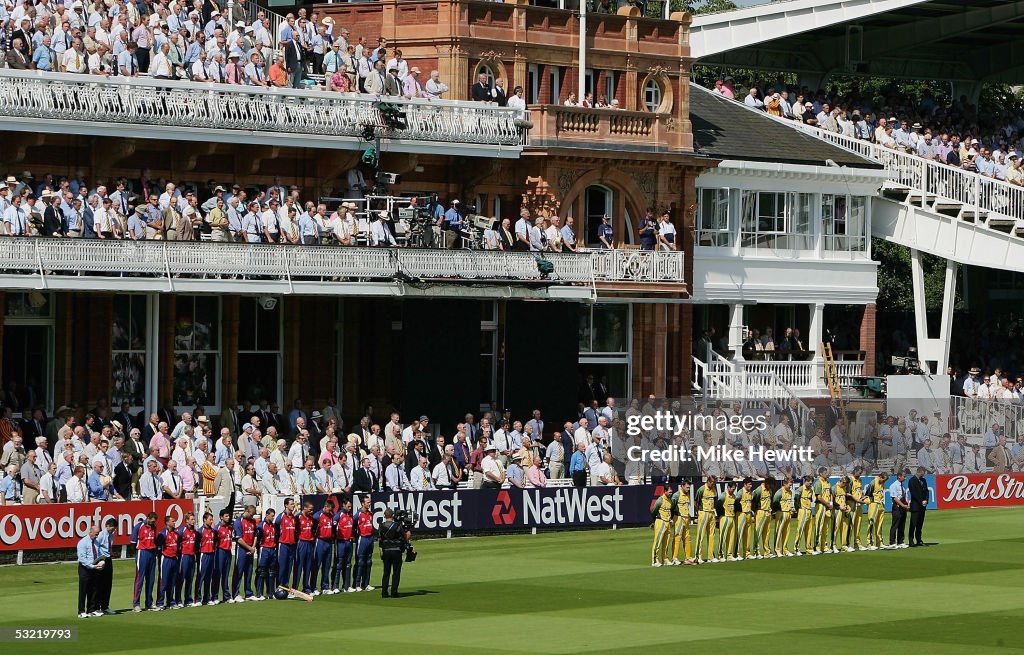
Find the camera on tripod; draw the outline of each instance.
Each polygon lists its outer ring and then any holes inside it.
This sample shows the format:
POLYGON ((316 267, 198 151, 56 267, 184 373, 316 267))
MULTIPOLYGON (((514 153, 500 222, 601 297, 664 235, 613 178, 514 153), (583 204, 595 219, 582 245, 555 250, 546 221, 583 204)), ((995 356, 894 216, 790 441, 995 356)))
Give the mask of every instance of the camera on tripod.
MULTIPOLYGON (((412 511, 404 509, 400 509, 395 512, 394 517, 395 522, 400 524, 403 532, 411 532, 418 519, 417 515, 412 511)), ((416 560, 418 553, 410 542, 405 541, 403 547, 406 562, 412 562, 416 560)))
POLYGON ((921 365, 915 348, 910 348, 905 355, 890 357, 890 373, 896 375, 923 375, 925 372, 921 365))

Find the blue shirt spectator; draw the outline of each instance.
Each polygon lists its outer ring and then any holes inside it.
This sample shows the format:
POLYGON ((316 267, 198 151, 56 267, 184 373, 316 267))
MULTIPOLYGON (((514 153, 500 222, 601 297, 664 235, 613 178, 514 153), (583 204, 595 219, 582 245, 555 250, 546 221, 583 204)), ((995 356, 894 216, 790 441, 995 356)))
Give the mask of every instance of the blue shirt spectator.
POLYGON ((584 454, 578 450, 573 453, 569 466, 569 472, 570 476, 575 473, 581 471, 585 471, 586 467, 586 460, 584 454))
POLYGON ((604 223, 599 226, 597 232, 598 240, 601 241, 601 249, 611 249, 613 242, 613 234, 611 226, 607 223, 604 223))
POLYGON ((113 536, 111 532, 105 528, 102 528, 96 538, 96 542, 99 558, 106 558, 111 556, 113 541, 113 536))
POLYGON ((901 481, 897 479, 892 483, 890 484, 889 491, 890 496, 893 500, 893 504, 895 507, 895 499, 901 499, 905 502, 909 502, 909 495, 906 488, 901 481))
POLYGON ((96 562, 99 558, 99 547, 96 541, 91 536, 87 535, 80 539, 76 547, 78 564, 90 568, 94 567, 96 562))

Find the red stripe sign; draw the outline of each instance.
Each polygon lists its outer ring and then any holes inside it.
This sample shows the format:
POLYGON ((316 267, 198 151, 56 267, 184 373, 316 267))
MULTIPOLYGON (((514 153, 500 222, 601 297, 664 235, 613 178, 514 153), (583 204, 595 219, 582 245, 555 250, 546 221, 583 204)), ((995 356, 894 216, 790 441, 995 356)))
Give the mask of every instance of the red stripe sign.
POLYGON ((947 509, 977 507, 1024 505, 1024 473, 1006 473, 990 474, 978 474, 940 475, 936 476, 936 496, 938 509, 947 509))
POLYGON ((87 535, 92 524, 104 525, 109 517, 118 521, 113 541, 115 545, 124 545, 129 543, 131 532, 135 523, 153 510, 158 514, 158 526, 163 526, 163 516, 173 515, 180 523, 185 513, 193 510, 193 500, 179 501, 168 500, 146 501, 115 501, 100 503, 49 504, 22 506, 5 506, 0 509, 0 551, 74 548, 82 537, 87 535))

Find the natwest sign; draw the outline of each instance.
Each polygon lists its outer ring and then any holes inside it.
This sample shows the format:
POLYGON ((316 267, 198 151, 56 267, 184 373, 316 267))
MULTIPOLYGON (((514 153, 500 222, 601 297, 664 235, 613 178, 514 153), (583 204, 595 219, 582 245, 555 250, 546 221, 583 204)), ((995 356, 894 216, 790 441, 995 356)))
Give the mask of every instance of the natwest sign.
POLYGON ((49 504, 22 506, 5 506, 0 517, 0 550, 26 550, 74 548, 82 537, 88 534, 90 527, 95 524, 102 526, 111 518, 117 522, 114 541, 115 546, 129 543, 130 534, 135 522, 155 510, 159 516, 158 525, 163 526, 163 517, 169 515, 174 516, 180 524, 185 512, 194 510, 192 501, 147 501, 115 501, 100 503, 49 504))
POLYGON ((967 508, 971 507, 1024 505, 1024 473, 1004 473, 1000 474, 945 475, 936 476, 936 492, 939 509, 967 508))
MULTIPOLYGON (((546 488, 486 490, 428 491, 373 493, 372 500, 375 522, 380 521, 386 508, 410 510, 417 515, 414 531, 447 531, 460 532, 486 530, 518 531, 544 527, 579 526, 642 525, 649 523, 651 502, 655 497, 656 487, 649 485, 614 487, 546 488)), ((303 496, 302 501, 310 501, 318 509, 322 507, 328 495, 303 496)), ((336 505, 341 499, 335 495, 336 505)))

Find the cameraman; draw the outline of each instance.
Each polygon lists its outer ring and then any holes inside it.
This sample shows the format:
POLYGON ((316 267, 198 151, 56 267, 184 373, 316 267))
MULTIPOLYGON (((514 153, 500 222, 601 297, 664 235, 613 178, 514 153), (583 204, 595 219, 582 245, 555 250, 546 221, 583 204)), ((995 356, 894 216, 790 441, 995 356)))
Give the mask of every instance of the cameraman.
POLYGON ((412 546, 409 544, 410 532, 403 523, 395 520, 393 508, 386 508, 384 515, 384 520, 378 531, 383 564, 382 593, 382 598, 397 597, 403 560, 403 552, 412 546))

